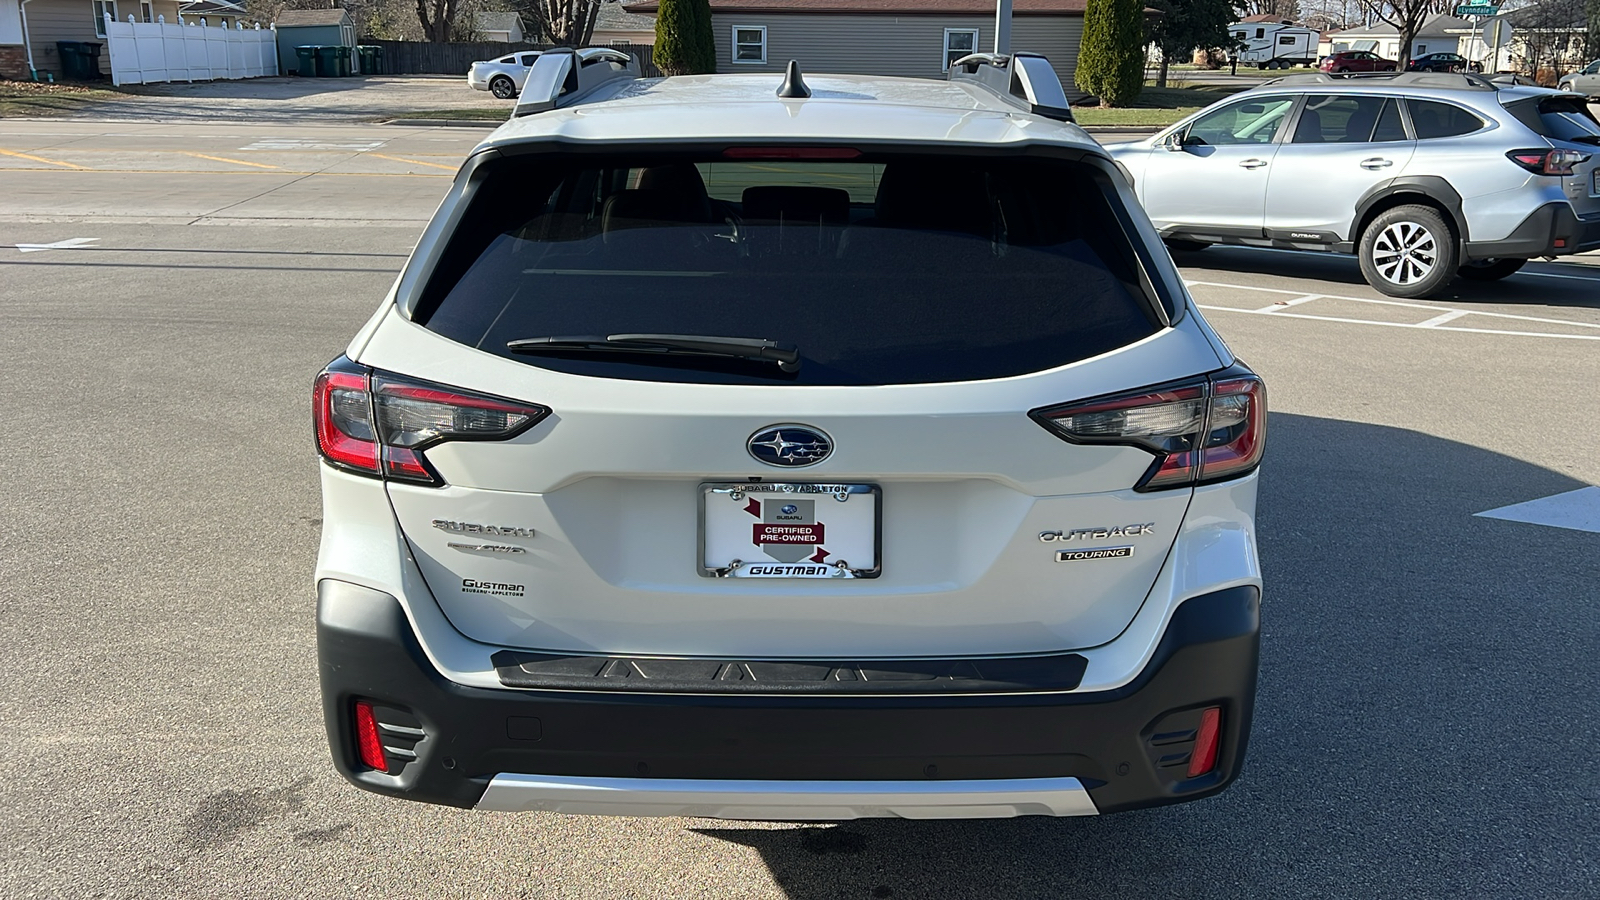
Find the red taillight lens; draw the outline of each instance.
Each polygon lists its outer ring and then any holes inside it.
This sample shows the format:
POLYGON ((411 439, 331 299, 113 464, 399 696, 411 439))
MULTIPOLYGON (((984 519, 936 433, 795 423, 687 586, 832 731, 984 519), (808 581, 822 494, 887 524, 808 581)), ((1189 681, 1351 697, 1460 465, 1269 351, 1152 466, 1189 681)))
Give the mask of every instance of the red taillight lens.
POLYGON ((375 474, 378 470, 378 446, 373 425, 367 373, 331 367, 317 376, 314 386, 314 426, 319 450, 323 456, 336 465, 362 472, 375 474))
POLYGON ((1590 159, 1590 154, 1568 149, 1527 149, 1508 151, 1506 155, 1513 162, 1535 174, 1557 176, 1569 176, 1574 174, 1574 166, 1590 159))
POLYGON ((361 763, 369 768, 388 774, 389 766, 381 740, 372 704, 366 701, 356 701, 354 708, 354 714, 358 753, 361 763))
POLYGON ((1063 438, 1073 443, 1135 445, 1156 454, 1156 461, 1134 489, 1143 491, 1190 485, 1244 475, 1259 464, 1264 448, 1265 394, 1261 380, 1240 366, 1210 378, 1133 393, 1033 411, 1030 416, 1063 438))
POLYGON ((1193 750, 1187 770, 1187 777, 1192 778, 1209 773, 1215 768, 1220 744, 1220 708, 1212 707, 1203 711, 1193 750))
POLYGON ((547 407, 522 403, 360 369, 343 358, 324 371, 316 381, 314 414, 320 452, 334 464, 372 475, 380 472, 389 478, 430 485, 443 484, 420 451, 446 441, 511 439, 550 414, 547 407))

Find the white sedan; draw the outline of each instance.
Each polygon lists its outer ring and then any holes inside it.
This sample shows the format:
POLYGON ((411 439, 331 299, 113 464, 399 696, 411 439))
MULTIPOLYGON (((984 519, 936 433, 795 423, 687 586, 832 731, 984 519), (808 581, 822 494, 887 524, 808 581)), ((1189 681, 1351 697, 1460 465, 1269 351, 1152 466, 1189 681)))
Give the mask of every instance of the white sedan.
POLYGON ((472 63, 467 76, 468 85, 477 90, 487 90, 500 99, 514 99, 520 94, 528 73, 535 60, 540 56, 540 52, 520 52, 491 61, 480 61, 472 63))

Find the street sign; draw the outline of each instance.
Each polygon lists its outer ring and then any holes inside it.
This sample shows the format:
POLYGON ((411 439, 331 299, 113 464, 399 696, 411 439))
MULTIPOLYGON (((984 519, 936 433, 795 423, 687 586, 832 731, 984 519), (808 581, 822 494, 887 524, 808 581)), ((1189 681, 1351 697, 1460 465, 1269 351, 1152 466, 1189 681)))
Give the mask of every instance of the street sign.
POLYGON ((1483 32, 1484 45, 1493 50, 1497 50, 1509 43, 1513 31, 1511 23, 1502 18, 1496 18, 1486 23, 1483 32))
POLYGON ((1499 14, 1499 6, 1487 4, 1464 4, 1455 7, 1455 15, 1459 17, 1476 16, 1494 16, 1499 14))

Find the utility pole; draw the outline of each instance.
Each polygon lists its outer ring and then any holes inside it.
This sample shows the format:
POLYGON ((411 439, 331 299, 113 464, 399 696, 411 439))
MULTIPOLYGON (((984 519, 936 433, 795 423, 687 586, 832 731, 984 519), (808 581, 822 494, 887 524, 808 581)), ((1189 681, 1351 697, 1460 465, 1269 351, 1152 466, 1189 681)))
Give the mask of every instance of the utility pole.
POLYGON ((997 5, 994 46, 993 52, 998 55, 1009 55, 1011 51, 1011 33, 1013 0, 997 0, 997 5))

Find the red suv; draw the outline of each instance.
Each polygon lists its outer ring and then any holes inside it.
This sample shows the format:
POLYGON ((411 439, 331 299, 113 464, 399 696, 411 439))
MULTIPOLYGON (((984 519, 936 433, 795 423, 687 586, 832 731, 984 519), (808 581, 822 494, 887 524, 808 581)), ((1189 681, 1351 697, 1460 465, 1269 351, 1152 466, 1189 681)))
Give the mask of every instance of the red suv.
POLYGON ((1376 72, 1397 71, 1398 67, 1397 61, 1383 58, 1370 51, 1341 51, 1325 57, 1319 67, 1321 71, 1331 73, 1362 72, 1376 72))

